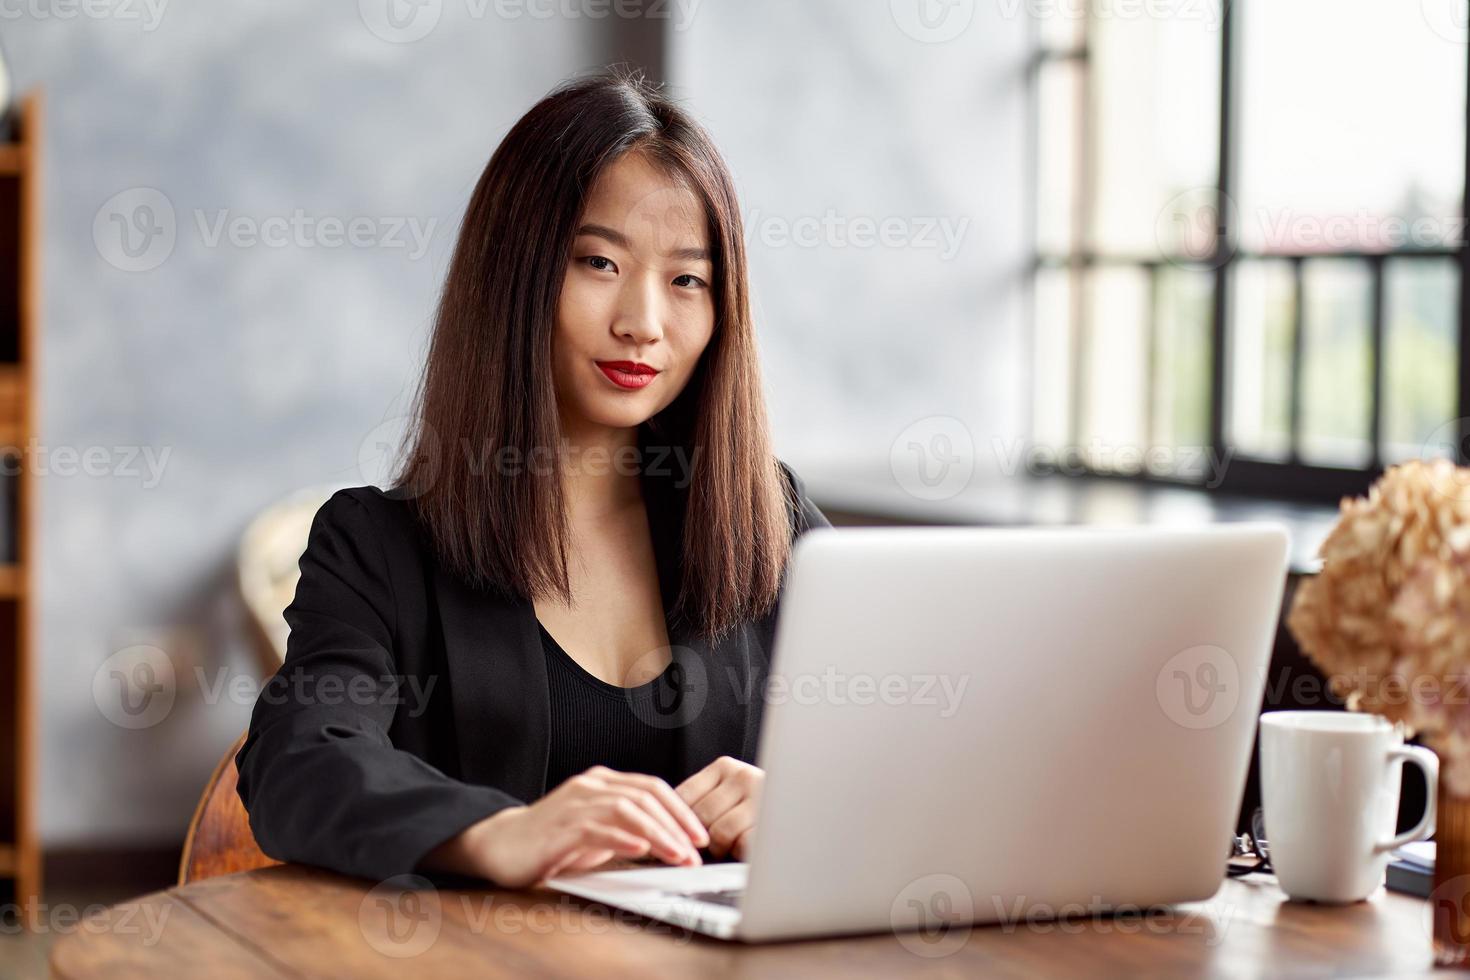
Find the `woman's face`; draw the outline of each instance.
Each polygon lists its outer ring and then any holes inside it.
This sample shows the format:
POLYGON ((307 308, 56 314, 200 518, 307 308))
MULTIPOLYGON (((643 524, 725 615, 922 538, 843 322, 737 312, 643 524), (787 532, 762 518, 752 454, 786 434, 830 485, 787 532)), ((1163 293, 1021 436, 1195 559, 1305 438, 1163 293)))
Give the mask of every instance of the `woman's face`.
POLYGON ((554 380, 564 425, 630 428, 643 423, 671 403, 687 383, 714 330, 713 270, 704 209, 697 195, 637 153, 626 154, 606 168, 593 187, 575 237, 558 304, 553 347, 554 380))

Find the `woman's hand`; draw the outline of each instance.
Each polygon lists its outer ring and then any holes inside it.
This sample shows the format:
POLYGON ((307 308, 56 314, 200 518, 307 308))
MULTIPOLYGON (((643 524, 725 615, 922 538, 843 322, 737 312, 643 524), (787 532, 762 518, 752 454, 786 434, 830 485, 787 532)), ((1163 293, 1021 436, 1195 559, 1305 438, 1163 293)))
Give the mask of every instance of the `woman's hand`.
POLYGON ((690 807, 709 832, 711 854, 718 858, 732 853, 736 859, 744 860, 754 833, 754 825, 765 775, 762 769, 727 756, 722 756, 680 784, 675 791, 690 807))
POLYGON ((532 805, 507 808, 476 824, 434 850, 423 865, 485 877, 505 887, 520 888, 561 873, 590 869, 616 856, 634 858, 652 854, 670 865, 694 866, 702 863, 697 849, 709 844, 709 837, 693 811, 662 779, 597 766, 569 779, 532 805))

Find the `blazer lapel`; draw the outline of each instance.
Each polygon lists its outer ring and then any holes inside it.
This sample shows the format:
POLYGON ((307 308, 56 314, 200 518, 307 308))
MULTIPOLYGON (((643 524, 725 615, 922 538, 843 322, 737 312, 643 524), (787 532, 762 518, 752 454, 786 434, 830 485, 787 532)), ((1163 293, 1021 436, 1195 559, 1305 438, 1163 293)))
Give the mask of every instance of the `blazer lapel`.
POLYGON ((436 566, 436 597, 444 640, 460 765, 460 777, 470 783, 495 786, 528 803, 543 795, 549 745, 549 693, 546 666, 531 602, 471 588, 462 578, 436 566))
POLYGON ((748 660, 748 627, 743 624, 714 644, 691 628, 683 619, 670 616, 680 585, 685 496, 668 478, 643 477, 643 487, 657 564, 667 629, 677 672, 675 679, 681 693, 671 712, 658 723, 670 727, 677 742, 682 771, 692 775, 722 754, 742 755, 747 739, 749 696, 761 696, 759 691, 752 692, 751 666, 748 660))

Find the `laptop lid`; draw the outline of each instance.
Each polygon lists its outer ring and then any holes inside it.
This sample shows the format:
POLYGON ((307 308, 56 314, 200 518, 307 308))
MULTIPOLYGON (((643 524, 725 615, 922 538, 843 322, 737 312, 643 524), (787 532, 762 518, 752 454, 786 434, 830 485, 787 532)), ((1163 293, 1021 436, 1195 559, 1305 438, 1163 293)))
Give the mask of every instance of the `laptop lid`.
POLYGON ((798 542, 780 612, 758 760, 767 773, 739 931, 747 940, 911 928, 943 920, 988 922, 1056 914, 1075 904, 1136 907, 1206 898, 1219 888, 1243 788, 1287 570, 1287 535, 1277 525, 1241 524, 1188 529, 975 529, 899 528, 815 530, 798 542))

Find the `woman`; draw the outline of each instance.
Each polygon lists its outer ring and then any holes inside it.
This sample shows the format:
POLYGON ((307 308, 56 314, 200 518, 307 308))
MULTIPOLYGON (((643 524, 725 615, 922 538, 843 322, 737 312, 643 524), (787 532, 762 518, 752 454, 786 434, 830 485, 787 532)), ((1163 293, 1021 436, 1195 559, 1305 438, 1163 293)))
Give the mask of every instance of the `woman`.
POLYGON ((792 543, 803 531, 828 524, 793 473, 771 455, 752 328, 738 206, 729 172, 703 130, 640 78, 603 76, 563 86, 525 114, 493 155, 470 200, 438 310, 408 451, 392 491, 366 487, 339 491, 316 514, 287 621, 291 628, 286 663, 262 691, 238 759, 239 791, 258 842, 267 855, 376 878, 414 871, 468 874, 514 887, 623 856, 697 865, 702 855, 743 857, 750 845, 763 774, 753 764, 777 606, 792 543))

